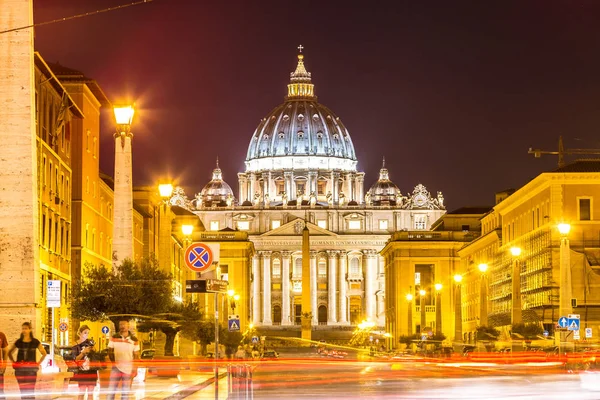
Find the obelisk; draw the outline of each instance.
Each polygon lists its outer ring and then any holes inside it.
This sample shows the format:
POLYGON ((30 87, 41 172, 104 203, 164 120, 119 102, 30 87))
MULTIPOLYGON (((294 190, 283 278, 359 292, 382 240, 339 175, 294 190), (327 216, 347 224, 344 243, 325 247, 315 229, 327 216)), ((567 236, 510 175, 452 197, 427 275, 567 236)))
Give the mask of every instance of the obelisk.
POLYGON ((311 323, 312 319, 311 294, 313 290, 316 290, 313 283, 310 278, 310 237, 308 228, 305 220, 305 225, 302 234, 302 299, 301 303, 302 307, 302 317, 301 321, 302 333, 302 340, 312 340, 312 327, 311 323))
POLYGON ((0 292, 0 326, 7 337, 14 339, 19 335, 22 322, 31 321, 37 336, 41 336, 41 312, 47 310, 41 300, 40 279, 37 180, 34 68, 33 23, 33 9, 32 0, 0 0, 0 31, 9 31, 0 34, 0 142, 2 146, 2 156, 0 160, 0 281, 2 285, 0 292))

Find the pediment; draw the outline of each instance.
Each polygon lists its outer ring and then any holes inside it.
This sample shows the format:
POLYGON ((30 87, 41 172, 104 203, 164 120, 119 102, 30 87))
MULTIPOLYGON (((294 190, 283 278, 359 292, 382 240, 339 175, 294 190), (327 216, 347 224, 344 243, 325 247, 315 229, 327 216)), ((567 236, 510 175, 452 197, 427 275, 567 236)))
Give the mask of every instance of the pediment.
MULTIPOLYGON (((260 237, 275 236, 301 236, 305 221, 301 218, 297 218, 283 225, 278 228, 274 229, 260 235, 260 237)), ((309 230, 309 234, 312 236, 338 236, 333 232, 322 228, 310 222, 306 222, 306 226, 307 226, 309 230)))

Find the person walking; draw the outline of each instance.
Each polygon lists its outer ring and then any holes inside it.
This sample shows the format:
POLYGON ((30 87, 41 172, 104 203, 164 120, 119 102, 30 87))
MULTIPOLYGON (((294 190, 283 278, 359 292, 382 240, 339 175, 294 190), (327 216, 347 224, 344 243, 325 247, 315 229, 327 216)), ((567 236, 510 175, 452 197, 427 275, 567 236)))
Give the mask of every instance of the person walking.
POLYGON ((35 387, 37 380, 37 374, 41 365, 47 354, 40 341, 33 336, 31 323, 25 321, 22 325, 22 332, 19 339, 8 348, 8 356, 15 371, 15 375, 19 385, 22 399, 35 399, 35 387), (36 349, 42 355, 38 363, 36 349), (17 358, 12 357, 16 349, 17 351, 17 358))
POLYGON ((79 392, 78 399, 83 400, 87 392, 89 400, 93 399, 93 392, 96 385, 98 377, 97 370, 97 366, 91 363, 90 357, 95 351, 95 343, 89 339, 90 328, 86 325, 81 325, 78 331, 79 340, 72 348, 72 356, 78 367, 71 380, 78 383, 79 392))
POLYGON ((123 319, 118 322, 119 326, 119 332, 111 338, 108 345, 109 357, 113 364, 110 375, 110 382, 107 396, 107 400, 114 400, 118 386, 121 385, 121 399, 124 400, 129 398, 132 381, 138 371, 134 366, 134 361, 139 359, 140 353, 140 348, 138 340, 129 330, 129 319, 123 319))
POLYGON ((4 398, 4 374, 6 369, 8 358, 8 342, 6 337, 4 333, 0 331, 0 399, 4 398))

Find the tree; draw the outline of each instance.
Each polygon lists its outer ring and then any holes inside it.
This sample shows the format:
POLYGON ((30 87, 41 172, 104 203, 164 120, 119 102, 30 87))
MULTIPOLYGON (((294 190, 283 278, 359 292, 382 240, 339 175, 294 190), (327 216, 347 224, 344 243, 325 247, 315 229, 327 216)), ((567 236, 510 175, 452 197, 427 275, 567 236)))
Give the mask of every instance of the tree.
POLYGON ((534 339, 537 335, 542 335, 544 330, 539 324, 533 323, 520 323, 512 325, 512 333, 518 334, 522 336, 526 339, 534 339))
POLYGON ((118 318, 125 316, 144 319, 151 315, 164 313, 170 310, 173 303, 171 283, 171 276, 160 269, 155 259, 149 258, 137 263, 127 259, 113 269, 103 265, 98 266, 87 263, 84 267, 84 273, 82 279, 74 283, 71 294, 71 309, 73 317, 78 319, 95 321, 109 319, 118 326, 118 318))
POLYGON ((479 341, 494 341, 498 340, 500 333, 496 328, 485 326, 478 326, 476 329, 476 339, 479 341))

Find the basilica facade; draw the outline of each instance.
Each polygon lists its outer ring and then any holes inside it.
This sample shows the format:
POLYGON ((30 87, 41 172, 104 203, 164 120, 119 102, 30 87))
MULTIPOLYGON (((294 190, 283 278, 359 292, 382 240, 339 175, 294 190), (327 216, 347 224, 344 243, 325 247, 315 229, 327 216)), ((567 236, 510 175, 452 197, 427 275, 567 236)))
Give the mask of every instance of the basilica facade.
POLYGON ((255 249, 250 265, 246 302, 252 324, 259 327, 300 325, 302 280, 310 279, 316 289, 311 295, 312 325, 347 326, 369 320, 383 327, 385 320, 385 290, 384 261, 379 254, 393 232, 405 230, 426 230, 445 213, 444 198, 440 191, 433 197, 424 185, 417 184, 411 192, 403 194, 390 179, 384 160, 378 179, 365 191, 365 174, 357 169, 358 161, 349 132, 338 116, 317 101, 310 73, 305 67, 303 54, 299 54, 296 70, 291 73, 284 102, 272 110, 261 122, 251 137, 245 162, 245 171, 238 173, 238 196, 223 179, 218 162, 210 182, 191 200, 179 188, 171 203, 186 207, 199 216, 207 231, 246 231, 255 249), (310 276, 302 276, 302 231, 306 225, 310 233, 310 276))

